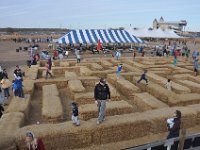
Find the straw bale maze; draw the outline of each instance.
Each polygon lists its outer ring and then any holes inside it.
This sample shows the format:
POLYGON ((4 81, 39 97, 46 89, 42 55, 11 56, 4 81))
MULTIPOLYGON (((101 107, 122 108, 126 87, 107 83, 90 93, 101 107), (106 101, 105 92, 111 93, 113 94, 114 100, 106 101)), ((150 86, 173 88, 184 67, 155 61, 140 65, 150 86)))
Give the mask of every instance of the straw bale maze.
POLYGON ((24 149, 25 133, 30 130, 43 139, 47 150, 80 149, 120 149, 155 140, 164 139, 167 131, 166 126, 166 119, 173 115, 174 110, 179 109, 182 113, 183 127, 187 129, 192 129, 198 127, 200 122, 200 76, 194 76, 193 69, 193 63, 189 61, 179 60, 177 67, 171 66, 172 58, 138 58, 134 61, 130 58, 123 58, 118 61, 112 58, 94 59, 86 59, 78 64, 74 61, 55 61, 52 70, 55 78, 44 79, 45 74, 44 67, 45 62, 41 60, 40 65, 32 67, 26 71, 26 76, 24 80, 24 90, 26 94, 25 100, 13 99, 7 109, 0 122, 0 149, 12 150, 19 149, 24 149), (106 121, 99 125, 96 124, 96 119, 98 115, 96 106, 94 102, 93 90, 100 77, 104 77, 109 85, 111 92, 111 101, 107 103, 106 116, 106 121), (71 110, 70 105, 73 100, 79 104, 79 116, 81 120, 81 126, 77 127, 73 126, 71 119, 71 110), (136 86, 136 82, 139 78, 144 69, 148 70, 147 76, 149 80, 149 86, 142 82, 136 86), (116 76, 116 65, 123 62, 123 70, 119 79, 116 76), (172 91, 166 90, 165 85, 169 77, 172 81, 172 91))

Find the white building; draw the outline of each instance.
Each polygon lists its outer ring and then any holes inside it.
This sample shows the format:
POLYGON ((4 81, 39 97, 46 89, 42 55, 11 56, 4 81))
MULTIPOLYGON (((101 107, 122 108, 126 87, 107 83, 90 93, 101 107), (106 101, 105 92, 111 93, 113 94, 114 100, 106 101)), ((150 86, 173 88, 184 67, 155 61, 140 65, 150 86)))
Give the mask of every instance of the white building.
POLYGON ((187 25, 187 21, 185 20, 175 21, 171 22, 173 21, 164 21, 163 17, 161 17, 158 22, 156 18, 153 22, 153 27, 154 29, 158 29, 159 28, 163 30, 168 29, 173 29, 177 31, 183 31, 186 25, 187 25))

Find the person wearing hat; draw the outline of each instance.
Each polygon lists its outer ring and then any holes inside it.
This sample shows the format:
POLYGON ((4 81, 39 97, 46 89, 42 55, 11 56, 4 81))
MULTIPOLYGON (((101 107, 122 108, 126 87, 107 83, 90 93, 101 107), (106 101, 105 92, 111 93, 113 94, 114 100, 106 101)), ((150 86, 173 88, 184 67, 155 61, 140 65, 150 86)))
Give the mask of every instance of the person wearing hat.
POLYGON ((45 148, 42 140, 38 138, 35 138, 34 134, 33 133, 29 131, 29 132, 26 133, 26 150, 45 150, 45 148))
POLYGON ((110 95, 110 91, 109 87, 106 83, 106 80, 103 78, 101 78, 99 83, 97 84, 96 85, 94 91, 95 103, 97 104, 99 116, 98 114, 97 123, 98 124, 102 123, 105 119, 105 115, 106 105, 107 100, 109 100, 111 96, 110 95))

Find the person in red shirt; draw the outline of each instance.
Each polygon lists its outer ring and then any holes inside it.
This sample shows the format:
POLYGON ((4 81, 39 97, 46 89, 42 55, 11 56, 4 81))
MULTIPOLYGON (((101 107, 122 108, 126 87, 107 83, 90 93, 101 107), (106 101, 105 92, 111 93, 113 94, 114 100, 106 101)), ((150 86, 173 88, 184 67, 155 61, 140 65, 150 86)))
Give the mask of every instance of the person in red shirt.
POLYGON ((36 138, 35 137, 33 133, 31 132, 27 132, 26 135, 26 150, 45 150, 45 147, 43 143, 42 139, 36 138))

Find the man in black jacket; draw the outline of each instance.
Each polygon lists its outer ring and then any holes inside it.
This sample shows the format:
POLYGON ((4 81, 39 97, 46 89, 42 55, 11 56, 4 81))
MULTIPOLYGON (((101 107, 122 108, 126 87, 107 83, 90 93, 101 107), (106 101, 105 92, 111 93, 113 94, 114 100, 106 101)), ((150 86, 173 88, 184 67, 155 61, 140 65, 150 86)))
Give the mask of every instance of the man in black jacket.
POLYGON ((110 99, 110 91, 109 87, 106 83, 105 79, 101 78, 99 83, 97 84, 96 85, 94 91, 95 103, 97 104, 99 115, 97 120, 97 124, 99 124, 105 120, 105 113, 106 105, 106 101, 110 99))

